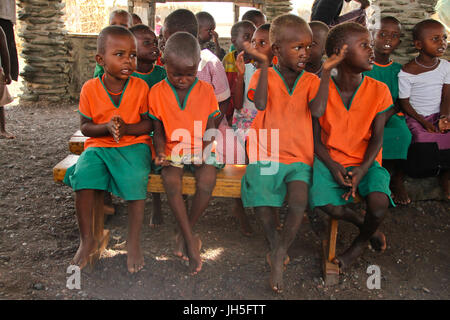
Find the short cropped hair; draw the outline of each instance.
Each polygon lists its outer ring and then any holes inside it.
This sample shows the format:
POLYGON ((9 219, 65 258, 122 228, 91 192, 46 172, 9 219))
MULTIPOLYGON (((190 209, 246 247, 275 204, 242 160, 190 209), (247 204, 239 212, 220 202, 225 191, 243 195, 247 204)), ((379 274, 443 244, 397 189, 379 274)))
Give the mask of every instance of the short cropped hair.
POLYGON ((256 29, 256 28, 253 22, 246 20, 242 20, 244 21, 240 21, 234 24, 231 29, 231 36, 232 38, 236 38, 238 35, 241 28, 252 27, 256 29))
POLYGON ((202 12, 198 12, 195 16, 197 20, 199 25, 202 24, 202 25, 208 23, 215 24, 215 21, 213 16, 209 13, 205 11, 200 11, 202 12))
POLYGON ((106 42, 108 37, 121 36, 128 36, 132 38, 133 39, 135 39, 134 35, 126 28, 122 26, 114 25, 112 26, 108 26, 101 30, 97 39, 97 53, 102 54, 104 54, 106 49, 106 42))
POLYGON ((197 63, 200 59, 200 53, 201 49, 197 39, 191 34, 187 32, 177 32, 168 39, 165 45, 164 52, 164 56, 167 58, 170 54, 174 55, 178 58, 192 59, 197 63))
POLYGON ((270 28, 271 24, 269 23, 265 23, 267 24, 264 24, 258 27, 256 31, 261 30, 269 32, 270 30, 270 28))
POLYGON ((329 31, 325 46, 326 53, 328 57, 334 54, 336 48, 341 48, 345 42, 348 37, 356 33, 368 33, 368 29, 361 25, 357 23, 353 22, 347 22, 338 25, 334 27, 329 31))
POLYGON ((109 22, 111 23, 112 18, 116 15, 122 15, 127 16, 129 21, 129 25, 132 25, 133 23, 132 15, 127 11, 120 9, 119 9, 111 12, 109 18, 109 22))
POLYGON ((285 36, 284 28, 296 27, 300 29, 307 28, 305 29, 310 30, 309 26, 305 20, 295 15, 291 14, 286 14, 276 17, 272 22, 270 28, 269 35, 270 43, 273 44, 278 43, 284 40, 285 36))
POLYGON ((246 20, 253 22, 255 25, 255 21, 257 17, 260 17, 265 19, 265 17, 264 15, 261 11, 257 10, 253 9, 255 10, 250 10, 243 14, 241 21, 246 20))
POLYGON ((138 22, 134 25, 141 24, 142 24, 142 19, 135 13, 130 14, 132 15, 133 25, 135 20, 138 22))
POLYGON ((444 27, 444 25, 440 22, 436 20, 432 19, 427 19, 418 23, 414 26, 412 30, 413 40, 422 40, 423 31, 426 27, 433 26, 437 26, 444 27))
POLYGON ((169 34, 174 34, 175 32, 182 31, 192 34, 196 39, 198 34, 198 23, 196 18, 194 14, 190 11, 186 9, 178 9, 169 14, 166 18, 164 22, 164 27, 165 31, 171 33, 169 34))
POLYGON ((133 26, 128 30, 131 31, 135 36, 138 34, 145 34, 147 33, 155 35, 152 29, 148 26, 143 24, 138 24, 133 26))
POLYGON ((326 33, 330 32, 329 31, 329 27, 325 23, 321 21, 315 21, 317 20, 309 22, 309 25, 311 29, 314 27, 316 27, 325 32, 326 33))

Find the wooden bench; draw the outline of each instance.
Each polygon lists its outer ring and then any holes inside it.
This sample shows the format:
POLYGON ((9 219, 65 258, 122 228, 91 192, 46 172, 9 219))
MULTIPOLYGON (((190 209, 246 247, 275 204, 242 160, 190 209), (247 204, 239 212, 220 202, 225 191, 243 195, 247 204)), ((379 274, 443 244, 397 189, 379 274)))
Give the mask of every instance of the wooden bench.
MULTIPOLYGON (((331 262, 335 258, 336 252, 336 243, 338 227, 338 221, 330 218, 328 222, 328 235, 327 240, 323 240, 322 246, 323 252, 323 277, 325 284, 330 286, 338 284, 339 280, 339 267, 331 262)), ((240 198, 240 183, 246 166, 227 166, 222 170, 218 172, 216 186, 213 192, 213 196, 221 197, 240 198)), ((82 153, 84 149, 84 143, 87 138, 78 130, 72 136, 69 141, 69 149, 73 154, 78 155, 82 153)), ((78 156, 72 155, 60 162, 53 170, 54 177, 55 181, 62 181, 67 168, 76 162, 78 156)), ((151 174, 149 179, 148 192, 164 193, 165 192, 160 175, 151 174)), ((183 178, 183 194, 191 195, 195 193, 195 180, 192 174, 186 173, 183 178)), ((100 242, 105 233, 102 233, 104 221, 99 215, 103 215, 97 210, 98 218, 94 213, 94 225, 102 225, 96 230, 94 226, 94 234, 96 234, 100 242)), ((104 230, 108 234, 109 230, 104 230)), ((97 196, 101 197, 102 193, 97 196)))

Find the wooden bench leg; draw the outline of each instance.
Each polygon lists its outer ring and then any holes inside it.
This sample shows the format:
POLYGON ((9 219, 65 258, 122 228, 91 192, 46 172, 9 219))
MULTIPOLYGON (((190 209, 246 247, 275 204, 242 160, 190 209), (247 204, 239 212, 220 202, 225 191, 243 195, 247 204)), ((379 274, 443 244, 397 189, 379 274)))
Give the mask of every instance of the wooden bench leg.
POLYGON ((97 250, 90 255, 90 263, 92 267, 99 258, 101 254, 107 246, 109 239, 109 230, 104 230, 104 191, 96 190, 94 198, 93 219, 93 230, 94 238, 97 243, 97 250))
POLYGON ((329 217, 328 239, 323 239, 323 277, 325 285, 328 286, 337 285, 339 282, 339 266, 331 262, 336 254, 336 245, 338 226, 338 221, 329 217))

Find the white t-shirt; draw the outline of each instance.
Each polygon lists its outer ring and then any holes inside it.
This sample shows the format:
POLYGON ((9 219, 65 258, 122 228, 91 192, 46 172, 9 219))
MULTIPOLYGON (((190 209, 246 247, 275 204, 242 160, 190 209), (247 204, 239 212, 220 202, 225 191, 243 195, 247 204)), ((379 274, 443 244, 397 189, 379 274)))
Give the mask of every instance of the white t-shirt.
POLYGON ((450 63, 444 59, 439 59, 440 61, 438 66, 436 69, 415 75, 407 73, 402 70, 398 73, 399 83, 399 98, 404 99, 408 98, 411 105, 417 113, 423 116, 426 116, 440 112, 440 108, 442 95, 442 89, 444 84, 450 84, 450 63))

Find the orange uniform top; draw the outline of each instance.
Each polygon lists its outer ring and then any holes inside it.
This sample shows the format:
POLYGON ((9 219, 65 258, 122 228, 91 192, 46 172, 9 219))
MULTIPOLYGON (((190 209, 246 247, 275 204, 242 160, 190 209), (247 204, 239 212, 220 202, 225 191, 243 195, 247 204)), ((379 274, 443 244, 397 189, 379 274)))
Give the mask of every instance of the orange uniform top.
POLYGON ((186 95, 183 103, 181 106, 176 90, 167 78, 152 87, 148 96, 149 114, 151 118, 161 121, 164 127, 166 139, 165 154, 168 156, 172 155, 172 150, 180 157, 185 149, 185 154, 191 152, 192 155, 196 155, 201 154, 203 146, 203 138, 209 117, 217 117, 220 113, 217 100, 215 96, 213 87, 209 84, 203 81, 196 79, 186 95))
MULTIPOLYGON (((369 77, 363 75, 363 78, 359 86, 356 90, 348 106, 345 106, 339 92, 339 90, 334 80, 330 82, 328 100, 326 110, 323 116, 319 119, 321 127, 321 136, 323 144, 325 145, 332 159, 345 167, 352 166, 358 166, 362 164, 371 136, 372 130, 372 123, 377 115, 386 111, 393 106, 393 102, 389 89, 386 84, 369 77)), ((381 165, 382 163, 382 150, 380 150, 375 160, 381 165)))
MULTIPOLYGON (((116 106, 111 97, 111 93, 106 88, 101 78, 97 77, 89 80, 83 85, 80 96, 79 113, 83 116, 91 120, 96 124, 104 124, 109 122, 114 115, 119 115, 127 125, 141 122, 141 115, 148 114, 148 105, 147 98, 149 89, 145 81, 134 77, 130 77, 125 84, 121 95, 119 104, 116 106)), ((151 145, 151 137, 147 134, 139 136, 126 135, 121 138, 118 144, 111 135, 102 137, 91 137, 86 140, 85 145, 85 149, 89 147, 122 147, 140 143, 151 145)))
MULTIPOLYGON (((296 162, 301 162, 313 167, 314 151, 312 121, 309 104, 316 96, 320 82, 319 78, 315 75, 306 71, 302 71, 294 83, 292 90, 289 90, 283 78, 275 66, 268 69, 268 93, 266 109, 258 112, 252 124, 252 130, 249 131, 249 139, 247 147, 250 162, 270 160, 286 164, 290 164, 296 162), (258 155, 252 150, 252 135, 256 133, 258 155), (279 135, 278 142, 275 135, 273 137, 273 142, 271 129, 278 129, 279 135), (276 144, 278 144, 279 159, 276 158, 276 144), (263 131, 259 129, 267 129, 267 134, 263 131)), ((254 93, 257 86, 261 70, 257 70, 250 80, 249 89, 247 93, 249 100, 253 101, 254 93)))

